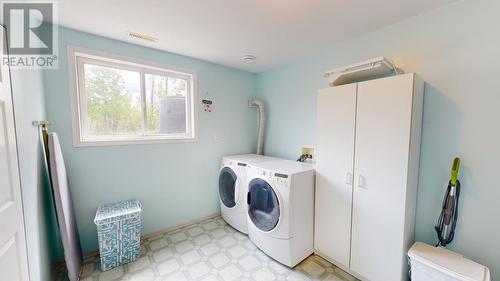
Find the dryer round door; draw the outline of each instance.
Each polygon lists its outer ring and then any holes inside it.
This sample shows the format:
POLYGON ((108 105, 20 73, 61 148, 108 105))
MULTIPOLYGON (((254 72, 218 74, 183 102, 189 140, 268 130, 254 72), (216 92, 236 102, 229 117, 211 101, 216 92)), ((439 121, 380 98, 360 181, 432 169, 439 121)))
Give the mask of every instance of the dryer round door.
POLYGON ((256 178, 249 183, 249 191, 247 200, 248 202, 248 213, 251 220, 256 227, 261 230, 267 232, 273 230, 276 226, 280 218, 280 210, 278 198, 272 187, 264 179, 256 178))
POLYGON ((225 167, 220 171, 219 178, 219 192, 220 198, 222 202, 226 207, 231 208, 236 205, 236 200, 235 196, 236 192, 236 185, 237 177, 233 170, 229 167, 225 167))

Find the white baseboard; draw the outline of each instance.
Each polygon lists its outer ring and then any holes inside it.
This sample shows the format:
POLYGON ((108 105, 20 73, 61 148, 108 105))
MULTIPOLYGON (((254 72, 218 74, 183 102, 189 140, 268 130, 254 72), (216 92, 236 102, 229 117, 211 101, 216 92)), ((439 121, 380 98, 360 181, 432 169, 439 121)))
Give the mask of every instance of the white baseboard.
POLYGON ((174 226, 162 229, 159 230, 151 233, 145 234, 141 236, 141 240, 151 239, 152 238, 160 235, 167 232, 171 232, 178 229, 194 224, 195 224, 220 216, 220 213, 216 213, 197 219, 181 224, 174 226))

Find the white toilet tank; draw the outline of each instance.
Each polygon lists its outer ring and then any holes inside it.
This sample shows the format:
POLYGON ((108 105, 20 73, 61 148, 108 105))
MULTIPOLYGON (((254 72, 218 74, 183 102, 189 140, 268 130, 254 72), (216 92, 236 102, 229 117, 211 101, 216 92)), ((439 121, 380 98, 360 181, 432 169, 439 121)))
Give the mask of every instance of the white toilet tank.
POLYGON ((441 247, 434 247, 417 241, 411 248, 408 253, 411 269, 411 280, 416 281, 490 281, 490 272, 487 267, 470 260, 459 254, 441 247))

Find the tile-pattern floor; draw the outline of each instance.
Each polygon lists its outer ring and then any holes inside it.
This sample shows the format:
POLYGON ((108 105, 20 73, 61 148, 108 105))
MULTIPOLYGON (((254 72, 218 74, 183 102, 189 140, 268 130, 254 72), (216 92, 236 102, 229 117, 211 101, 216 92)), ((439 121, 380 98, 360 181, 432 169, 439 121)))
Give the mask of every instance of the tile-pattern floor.
MULTIPOLYGON (((292 269, 286 267, 275 261, 256 248, 248 238, 225 223, 221 217, 217 217, 205 221, 184 227, 143 241, 141 248, 141 257, 134 262, 105 272, 100 271, 99 257, 85 258, 81 281, 114 281, 119 280, 142 281, 182 281, 186 280, 219 281, 248 280, 260 281, 283 280, 310 280, 351 281, 358 280, 318 256, 311 256, 292 269)), ((68 280, 64 273, 61 273, 61 280, 68 280)))

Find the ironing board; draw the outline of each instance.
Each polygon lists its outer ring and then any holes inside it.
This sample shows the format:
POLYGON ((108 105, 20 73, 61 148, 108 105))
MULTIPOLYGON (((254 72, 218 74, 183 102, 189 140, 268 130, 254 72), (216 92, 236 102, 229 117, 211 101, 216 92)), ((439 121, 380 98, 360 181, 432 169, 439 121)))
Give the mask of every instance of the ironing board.
POLYGON ((64 249, 64 254, 68 275, 70 281, 78 281, 82 264, 82 254, 80 240, 75 218, 74 207, 68 182, 66 170, 60 144, 56 133, 48 133, 48 139, 49 161, 50 173, 58 222, 64 249))

